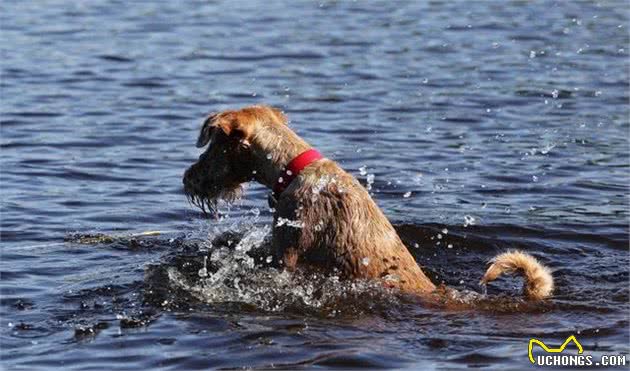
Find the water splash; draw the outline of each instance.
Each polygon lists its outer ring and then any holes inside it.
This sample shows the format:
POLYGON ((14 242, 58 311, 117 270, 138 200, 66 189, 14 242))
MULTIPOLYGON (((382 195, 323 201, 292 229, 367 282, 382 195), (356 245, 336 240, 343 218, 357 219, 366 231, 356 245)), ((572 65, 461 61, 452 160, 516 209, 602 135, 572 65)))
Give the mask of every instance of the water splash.
MULTIPOLYGON (((370 312, 377 308, 391 308, 393 302, 398 300, 394 293, 377 282, 369 281, 346 281, 333 274, 327 274, 311 271, 288 272, 273 263, 278 263, 270 249, 270 227, 246 225, 235 231, 225 231, 211 237, 212 242, 184 261, 181 254, 177 254, 177 261, 164 263, 159 267, 165 274, 156 276, 155 280, 166 280, 167 290, 170 295, 177 294, 177 299, 169 298, 171 302, 190 302, 190 297, 202 304, 214 304, 237 303, 268 312, 291 311, 327 316, 335 316, 352 313, 370 312)), ((167 299, 159 298, 155 302, 161 302, 167 299)), ((362 262, 369 264, 369 259, 362 262)))
POLYGON ((473 216, 467 215, 465 215, 464 218, 464 227, 466 227, 470 226, 475 225, 476 221, 476 220, 473 216))

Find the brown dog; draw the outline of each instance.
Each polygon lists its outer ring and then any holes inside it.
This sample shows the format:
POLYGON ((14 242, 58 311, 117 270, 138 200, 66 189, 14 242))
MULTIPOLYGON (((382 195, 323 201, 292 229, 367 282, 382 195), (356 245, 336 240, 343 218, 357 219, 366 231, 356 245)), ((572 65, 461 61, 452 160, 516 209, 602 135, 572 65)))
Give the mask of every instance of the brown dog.
MULTIPOLYGON (((362 185, 330 159, 323 158, 289 128, 284 114, 275 108, 264 106, 254 106, 211 115, 204 121, 196 147, 210 146, 186 172, 183 179, 185 192, 193 204, 205 210, 214 208, 218 199, 232 200, 240 196, 241 184, 254 180, 274 190, 275 209, 273 235, 273 247, 286 268, 291 270, 302 266, 338 274, 345 279, 375 279, 404 292, 425 296, 436 291, 436 286, 427 278, 405 246, 390 223, 362 185)), ((553 289, 553 280, 549 271, 531 256, 520 252, 509 252, 497 256, 481 281, 484 285, 504 273, 522 272, 525 278, 524 293, 528 299, 541 299, 550 295, 553 289)))

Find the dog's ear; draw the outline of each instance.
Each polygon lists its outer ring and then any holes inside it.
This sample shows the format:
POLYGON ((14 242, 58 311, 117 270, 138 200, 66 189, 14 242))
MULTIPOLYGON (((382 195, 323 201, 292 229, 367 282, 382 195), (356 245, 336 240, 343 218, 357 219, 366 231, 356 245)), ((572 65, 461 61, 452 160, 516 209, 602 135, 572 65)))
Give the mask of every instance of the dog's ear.
POLYGON ((218 115, 219 114, 210 114, 203 123, 196 143, 196 147, 201 148, 208 144, 210 140, 212 135, 212 131, 215 127, 215 121, 218 115))
POLYGON ((217 128, 221 129, 225 135, 239 140, 243 144, 249 144, 246 139, 248 137, 244 126, 240 124, 239 117, 232 112, 224 112, 222 113, 210 115, 203 123, 196 145, 197 148, 202 148, 208 144, 212 136, 214 129, 217 128))

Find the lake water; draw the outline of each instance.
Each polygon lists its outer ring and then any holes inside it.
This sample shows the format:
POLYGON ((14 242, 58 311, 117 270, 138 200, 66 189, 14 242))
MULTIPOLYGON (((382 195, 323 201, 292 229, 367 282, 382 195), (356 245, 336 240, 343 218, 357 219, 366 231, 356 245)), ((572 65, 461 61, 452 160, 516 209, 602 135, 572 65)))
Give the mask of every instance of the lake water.
MULTIPOLYGON (((0 323, 2 369, 110 369, 359 368, 440 369, 478 367, 506 370, 530 367, 526 347, 533 336, 555 346, 575 334, 589 355, 629 353, 629 296, 629 9, 626 2, 453 2, 242 2, 4 1, 0 3, 1 53, 1 196, 0 323), (259 103, 279 106, 289 115, 293 129, 371 188, 371 192, 433 281, 476 292, 488 258, 511 247, 530 252, 554 270, 557 288, 551 300, 514 311, 507 308, 461 311, 428 308, 372 286, 339 282, 330 277, 303 277, 253 265, 248 254, 264 245, 271 221, 264 188, 252 184, 243 200, 222 209, 222 219, 207 218, 187 203, 182 191, 181 174, 200 154, 194 146, 199 125, 209 112, 259 103), (137 232, 160 230, 159 236, 130 237, 137 232), (206 257, 208 277, 199 277, 206 257)), ((489 294, 519 296, 519 279, 505 279, 489 287, 489 294)))

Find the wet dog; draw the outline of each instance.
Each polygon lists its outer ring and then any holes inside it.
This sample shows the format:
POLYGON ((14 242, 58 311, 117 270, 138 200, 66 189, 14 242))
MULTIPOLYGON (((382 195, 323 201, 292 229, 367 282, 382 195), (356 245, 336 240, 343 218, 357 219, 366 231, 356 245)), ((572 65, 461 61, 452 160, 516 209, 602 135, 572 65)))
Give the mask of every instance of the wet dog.
MULTIPOLYGON (((272 243, 276 257, 288 271, 303 267, 338 275, 342 278, 380 280, 384 285, 398 289, 405 293, 427 296, 440 291, 426 276, 399 237, 391 224, 361 184, 332 160, 323 157, 288 127, 285 115, 277 109, 266 106, 252 106, 237 110, 227 111, 210 115, 203 123, 197 142, 198 149, 210 145, 195 164, 186 170, 183 181, 185 193, 192 202, 203 210, 214 209, 219 199, 233 200, 241 196, 241 184, 252 181, 257 181, 273 191, 270 201, 275 210, 272 243)), ((497 255, 480 282, 485 284, 505 273, 521 272, 525 281, 523 290, 526 298, 536 300, 549 296, 553 289, 553 280, 549 270, 528 254, 515 251, 497 255)))

